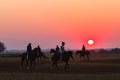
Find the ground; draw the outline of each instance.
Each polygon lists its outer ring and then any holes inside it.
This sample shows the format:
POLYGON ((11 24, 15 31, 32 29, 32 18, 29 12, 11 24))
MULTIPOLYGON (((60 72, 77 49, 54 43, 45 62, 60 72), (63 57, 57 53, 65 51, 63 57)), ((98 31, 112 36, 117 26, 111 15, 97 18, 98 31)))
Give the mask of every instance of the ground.
MULTIPOLYGON (((26 79, 33 80, 41 80, 39 79, 46 80, 51 80, 55 79, 59 80, 63 79, 61 80, 120 80, 120 54, 112 53, 114 54, 92 54, 89 62, 85 61, 81 61, 79 60, 79 56, 74 55, 74 59, 72 60, 71 58, 70 63, 70 69, 66 71, 64 71, 64 63, 59 63, 59 67, 60 69, 58 72, 57 70, 52 68, 51 61, 50 57, 45 63, 42 63, 39 61, 36 62, 36 68, 32 70, 26 71, 25 69, 21 69, 20 64, 20 57, 8 57, 0 58, 0 80, 28 80, 26 79)), ((51 56, 49 55, 48 55, 49 57, 51 56)))

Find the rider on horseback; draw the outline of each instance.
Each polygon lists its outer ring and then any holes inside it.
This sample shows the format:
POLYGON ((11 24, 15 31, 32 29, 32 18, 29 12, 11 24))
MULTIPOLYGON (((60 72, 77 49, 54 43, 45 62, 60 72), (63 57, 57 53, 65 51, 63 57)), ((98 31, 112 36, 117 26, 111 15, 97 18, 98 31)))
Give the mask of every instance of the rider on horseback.
POLYGON ((64 49, 65 42, 62 42, 61 51, 63 54, 65 51, 65 47, 64 49))
POLYGON ((32 51, 32 47, 30 42, 27 47, 27 52, 26 57, 28 60, 28 56, 32 51))
POLYGON ((65 42, 62 42, 61 51, 62 59, 63 57, 63 56, 65 53, 65 47, 64 49, 65 42))
POLYGON ((86 49, 84 45, 84 43, 82 47, 82 52, 85 53, 86 49))
POLYGON ((56 47, 56 54, 55 54, 60 60, 60 50, 58 44, 56 47))
POLYGON ((41 49, 39 45, 38 46, 38 56, 42 55, 41 54, 41 49))
POLYGON ((57 44, 56 49, 56 53, 59 53, 59 46, 57 44))

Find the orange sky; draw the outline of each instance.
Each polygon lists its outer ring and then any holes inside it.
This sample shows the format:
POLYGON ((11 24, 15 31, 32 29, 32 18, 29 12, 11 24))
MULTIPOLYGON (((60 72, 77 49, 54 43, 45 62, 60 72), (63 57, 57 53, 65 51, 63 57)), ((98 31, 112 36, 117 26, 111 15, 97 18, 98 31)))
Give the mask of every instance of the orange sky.
POLYGON ((65 41, 66 43, 66 48, 72 48, 81 49, 82 44, 85 44, 87 48, 105 48, 116 47, 120 47, 120 34, 119 36, 120 30, 120 0, 0 0, 0 37, 1 35, 0 41, 4 42, 6 45, 8 49, 25 49, 28 42, 31 42, 35 47, 38 43, 42 48, 54 48, 57 44, 60 45, 61 41, 65 41), (88 39, 92 39, 95 40, 95 45, 91 46, 86 45, 88 39))

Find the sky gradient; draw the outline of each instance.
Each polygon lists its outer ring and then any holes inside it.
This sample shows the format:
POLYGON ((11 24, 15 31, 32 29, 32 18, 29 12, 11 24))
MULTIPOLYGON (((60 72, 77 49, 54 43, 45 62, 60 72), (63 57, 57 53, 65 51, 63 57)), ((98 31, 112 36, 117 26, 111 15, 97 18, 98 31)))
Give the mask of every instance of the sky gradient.
POLYGON ((66 43, 65 48, 70 49, 70 48, 75 49, 81 49, 83 43, 84 45, 85 43, 86 48, 109 48, 120 47, 120 0, 0 0, 0 41, 5 43, 7 49, 26 49, 27 43, 31 42, 33 46, 34 47, 40 44, 41 48, 47 49, 45 48, 55 48, 57 44, 58 45, 61 45, 61 41, 65 41, 66 43), (92 39, 93 39, 96 43, 92 46, 87 46, 87 40, 92 39))

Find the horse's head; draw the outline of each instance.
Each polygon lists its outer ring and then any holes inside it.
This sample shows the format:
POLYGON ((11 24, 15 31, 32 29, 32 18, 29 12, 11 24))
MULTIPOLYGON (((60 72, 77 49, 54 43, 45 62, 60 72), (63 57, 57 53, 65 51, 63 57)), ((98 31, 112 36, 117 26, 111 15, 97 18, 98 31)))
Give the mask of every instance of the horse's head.
POLYGON ((50 50, 50 55, 53 53, 55 53, 55 50, 53 49, 50 50))
POLYGON ((51 48, 50 53, 55 53, 55 51, 56 50, 52 49, 51 48))

